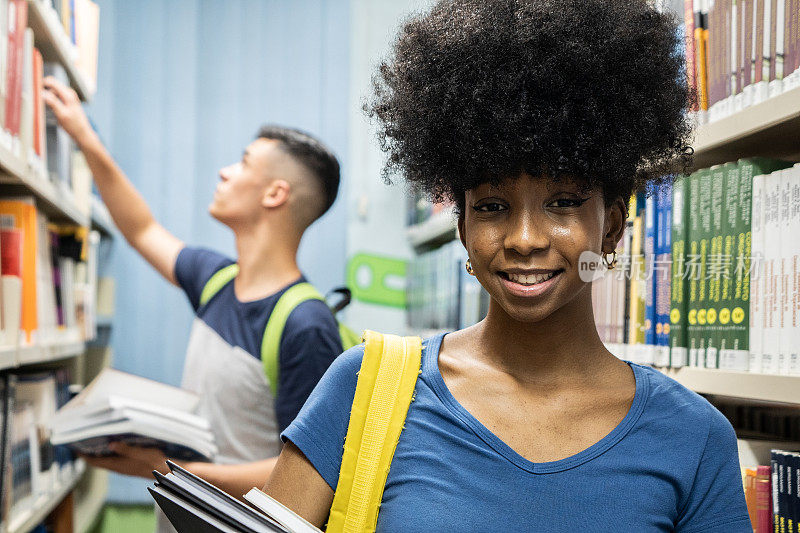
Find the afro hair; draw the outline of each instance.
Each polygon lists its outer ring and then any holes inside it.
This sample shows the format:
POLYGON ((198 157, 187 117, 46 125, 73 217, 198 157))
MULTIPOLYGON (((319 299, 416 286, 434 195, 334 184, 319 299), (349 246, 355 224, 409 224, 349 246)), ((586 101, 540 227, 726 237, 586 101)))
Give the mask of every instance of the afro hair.
POLYGON ((691 126, 686 113, 690 98, 686 81, 681 42, 674 17, 657 11, 644 0, 440 0, 429 13, 412 17, 405 23, 395 44, 392 57, 382 63, 374 81, 375 96, 364 108, 377 121, 381 147, 388 155, 385 178, 398 171, 415 188, 437 199, 452 199, 462 208, 464 192, 486 182, 495 184, 523 173, 555 179, 576 178, 589 188, 600 186, 608 203, 660 178, 679 161, 689 164, 691 126))

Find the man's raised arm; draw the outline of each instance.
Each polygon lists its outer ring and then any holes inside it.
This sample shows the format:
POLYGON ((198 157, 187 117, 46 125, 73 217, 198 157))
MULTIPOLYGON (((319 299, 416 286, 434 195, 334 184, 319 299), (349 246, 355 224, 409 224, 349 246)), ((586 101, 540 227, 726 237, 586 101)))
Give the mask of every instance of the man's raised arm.
POLYGON ((177 257, 184 244, 156 221, 145 201, 115 162, 103 145, 89 123, 76 92, 50 76, 44 80, 45 89, 43 96, 45 102, 52 110, 59 124, 72 138, 83 153, 94 178, 97 188, 115 223, 129 244, 138 252, 163 276, 172 283, 177 285, 174 269, 177 257))

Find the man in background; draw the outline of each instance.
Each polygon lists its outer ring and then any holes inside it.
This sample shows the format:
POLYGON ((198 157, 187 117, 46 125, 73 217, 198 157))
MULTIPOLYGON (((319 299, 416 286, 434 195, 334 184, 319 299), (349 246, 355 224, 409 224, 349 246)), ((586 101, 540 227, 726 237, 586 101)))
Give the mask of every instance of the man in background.
MULTIPOLYGON (((271 389, 260 359, 265 327, 278 299, 289 287, 305 281, 297 263, 297 251, 305 230, 331 207, 337 195, 340 180, 338 159, 321 143, 309 135, 290 128, 264 127, 245 149, 240 161, 221 169, 209 214, 232 230, 238 252, 235 261, 208 249, 189 247, 158 223, 140 194, 116 164, 91 127, 75 92, 51 77, 45 80, 44 98, 56 118, 84 154, 100 194, 126 241, 168 281, 184 290, 196 314, 188 344, 182 386, 201 396, 199 414, 208 418, 219 449, 218 463, 182 463, 186 468, 236 496, 265 483, 281 450, 280 432, 287 427, 333 359, 343 350, 335 319, 324 301, 313 299, 302 302, 290 313, 280 341, 277 391, 271 389), (236 262, 239 273, 207 302, 201 302, 201 294, 214 273, 236 262)), ((116 457, 89 459, 91 464, 133 476, 151 477, 153 469, 165 471, 165 456, 157 449, 132 447, 116 443, 116 457)))

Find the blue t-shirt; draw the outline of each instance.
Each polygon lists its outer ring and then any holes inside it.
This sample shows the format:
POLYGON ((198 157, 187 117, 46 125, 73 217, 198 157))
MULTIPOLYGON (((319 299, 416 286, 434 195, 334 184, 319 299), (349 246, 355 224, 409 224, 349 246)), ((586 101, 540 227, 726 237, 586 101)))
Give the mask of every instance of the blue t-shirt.
MULTIPOLYGON (((630 363, 636 382, 635 396, 628 414, 610 434, 582 452, 562 460, 540 463, 527 461, 493 434, 453 398, 441 375, 437 361, 442 335, 423 342, 422 370, 388 476, 377 525, 377 531, 439 532, 454 531, 598 531, 751 532, 738 462, 736 436, 729 422, 707 401, 656 370, 630 363)), ((363 352, 363 345, 345 352, 333 364, 282 437, 291 441, 300 449, 333 490, 336 486, 352 401, 363 352)))
MULTIPOLYGON (((343 350, 336 321, 326 304, 319 300, 308 300, 298 305, 289 315, 281 338, 279 354, 279 382, 274 404, 279 431, 285 429, 294 418, 319 380, 331 363, 343 350)), ((303 277, 274 294, 260 300, 241 302, 236 298, 233 283, 228 283, 205 305, 200 305, 200 296, 204 287, 213 274, 235 261, 211 250, 187 247, 180 252, 175 265, 175 274, 180 286, 186 293, 197 316, 231 346, 237 346, 260 361, 261 344, 268 319, 281 295, 291 286, 306 281, 303 277)))

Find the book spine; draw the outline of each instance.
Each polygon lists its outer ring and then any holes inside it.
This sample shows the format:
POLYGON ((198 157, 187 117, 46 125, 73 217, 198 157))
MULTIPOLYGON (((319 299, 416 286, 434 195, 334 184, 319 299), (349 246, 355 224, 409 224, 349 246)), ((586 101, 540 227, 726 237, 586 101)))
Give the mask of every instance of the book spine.
POLYGON ((784 71, 786 26, 786 13, 785 15, 786 0, 776 0, 775 29, 775 45, 774 60, 775 64, 774 68, 775 72, 774 77, 775 80, 782 80, 784 77, 784 71))
POLYGON ((699 110, 699 100, 698 81, 696 61, 696 48, 695 23, 694 4, 700 0, 684 0, 684 40, 686 64, 686 70, 687 82, 691 99, 690 110, 695 111, 699 110))
POLYGON ((791 169, 779 171, 780 178, 778 206, 778 230, 780 234, 780 246, 777 257, 779 270, 778 289, 776 296, 779 344, 779 374, 789 374, 791 345, 793 333, 790 324, 789 294, 791 287, 789 282, 792 241, 790 209, 791 181, 791 169))
POLYGON ((764 305, 764 328, 762 364, 766 373, 779 373, 782 362, 779 358, 780 351, 779 336, 779 323, 778 307, 780 276, 780 221, 779 217, 780 179, 780 173, 776 171, 766 175, 765 182, 765 232, 764 247, 765 269, 764 292, 762 298, 764 305))
POLYGON ((671 272, 672 262, 671 252, 672 238, 672 184, 666 183, 660 190, 658 201, 661 218, 661 224, 658 231, 660 248, 658 262, 659 266, 657 284, 657 344, 659 348, 659 360, 662 366, 670 366, 670 319, 671 295, 670 288, 672 276, 671 272))
POLYGON ((753 68, 752 75, 754 84, 763 81, 765 49, 764 45, 766 32, 764 23, 765 19, 766 4, 771 0, 754 0, 754 31, 753 54, 753 68))
POLYGON ((697 76, 697 80, 699 104, 699 108, 704 111, 708 110, 709 104, 708 69, 708 13, 705 0, 697 0, 694 5, 695 25, 694 23, 695 65, 697 76))
POLYGON ((754 533, 763 533, 772 532, 773 527, 772 510, 771 470, 769 466, 758 466, 756 470, 757 471, 756 480, 756 520, 754 524, 755 528, 754 533))
POLYGON ((8 97, 6 103, 6 127, 13 135, 18 136, 20 132, 20 118, 23 76, 24 35, 27 24, 27 3, 23 0, 10 0, 8 19, 9 23, 7 67, 8 97))
POLYGON ((701 177, 700 190, 700 236, 699 243, 700 265, 700 277, 698 283, 698 305, 697 318, 699 338, 698 355, 698 367, 709 367, 709 360, 708 348, 711 348, 711 357, 715 355, 713 348, 710 344, 713 335, 708 323, 708 313, 712 288, 709 273, 709 266, 712 256, 712 226, 715 188, 714 183, 716 174, 722 174, 721 165, 715 165, 709 172, 701 177))
POLYGON ((800 375, 800 305, 797 305, 800 301, 800 241, 797 237, 800 233, 800 164, 785 170, 788 182, 788 206, 789 227, 786 240, 787 246, 785 251, 787 256, 786 262, 787 274, 785 279, 786 307, 785 324, 786 328, 787 362, 787 373, 791 375, 800 375))
POLYGON ((689 226, 688 234, 689 252, 684 263, 685 272, 684 277, 689 280, 687 323, 687 331, 689 346, 689 366, 698 366, 700 347, 700 326, 697 316, 699 308, 699 293, 702 267, 701 240, 700 204, 701 200, 701 183, 705 180, 704 175, 709 171, 701 170, 692 175, 689 181, 689 214, 688 218, 689 226))
POLYGON ((735 211, 735 215, 732 219, 732 263, 733 269, 730 274, 733 281, 732 291, 729 301, 731 307, 729 328, 731 345, 728 351, 729 369, 739 371, 750 371, 750 323, 751 303, 750 299, 752 278, 752 256, 753 186, 752 167, 749 173, 745 173, 740 162, 730 170, 734 175, 731 185, 739 190, 731 209, 735 211))
POLYGON ((786 529, 787 533, 797 533, 795 518, 795 480, 796 474, 793 454, 785 451, 784 456, 785 467, 786 507, 786 529))
POLYGON ((690 282, 687 278, 687 260, 691 251, 689 229, 689 213, 691 209, 689 184, 695 176, 683 176, 676 179, 672 189, 671 239, 671 274, 669 324, 670 366, 675 367, 681 367, 687 365, 689 360, 688 313, 689 290, 690 282))
POLYGON ((778 480, 778 524, 780 533, 786 533, 786 527, 787 507, 786 466, 785 455, 783 451, 776 451, 777 458, 778 480))
POLYGON ((738 41, 740 4, 743 0, 731 0, 729 6, 728 23, 727 27, 729 34, 729 38, 726 42, 729 48, 728 53, 726 56, 729 60, 728 70, 730 82, 728 93, 732 96, 738 94, 740 87, 738 79, 739 64, 738 60, 739 56, 739 50, 738 41))
MULTIPOLYGON (((776 79, 776 56, 777 32, 778 0, 769 0, 769 41, 768 46, 769 70, 767 74, 767 80, 771 82, 776 79)), ((765 19, 765 25, 768 23, 765 19)))
POLYGON ((773 524, 773 529, 774 533, 780 533, 780 510, 779 477, 779 450, 771 450, 770 455, 771 479, 772 512, 773 524))
POLYGON ((743 87, 750 87, 753 82, 754 58, 754 17, 755 3, 759 0, 746 0, 743 4, 743 18, 744 22, 742 50, 742 63, 743 67, 742 80, 743 87))
POLYGON ((656 303, 655 282, 657 277, 655 273, 655 260, 656 228, 658 215, 657 211, 656 192, 652 191, 646 200, 644 213, 645 223, 644 258, 645 306, 644 329, 644 343, 648 345, 655 345, 656 328, 655 327, 656 319, 655 315, 656 303))
POLYGON ((745 470, 744 485, 745 499, 749 517, 752 525, 756 525, 756 472, 752 469, 748 468, 745 470))
MULTIPOLYGON (((718 247, 719 255, 718 265, 719 283, 718 291, 719 295, 718 312, 717 316, 719 339, 719 368, 733 370, 737 365, 734 356, 733 347, 736 342, 733 317, 735 285, 733 280, 736 255, 736 236, 738 232, 740 176, 738 164, 734 163, 725 164, 725 172, 722 197, 721 228, 719 236, 720 243, 718 247)), ((741 294, 741 288, 737 291, 741 294)))
POLYGON ((753 176, 754 168, 750 161, 743 160, 741 164, 741 176, 744 184, 748 179, 752 181, 752 223, 751 254, 750 313, 749 327, 750 331, 750 372, 762 372, 764 305, 763 299, 764 285, 764 250, 765 198, 764 194, 765 180, 765 175, 753 176))

